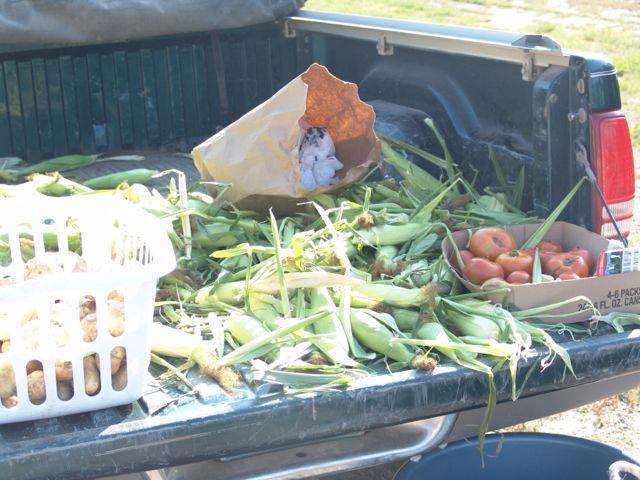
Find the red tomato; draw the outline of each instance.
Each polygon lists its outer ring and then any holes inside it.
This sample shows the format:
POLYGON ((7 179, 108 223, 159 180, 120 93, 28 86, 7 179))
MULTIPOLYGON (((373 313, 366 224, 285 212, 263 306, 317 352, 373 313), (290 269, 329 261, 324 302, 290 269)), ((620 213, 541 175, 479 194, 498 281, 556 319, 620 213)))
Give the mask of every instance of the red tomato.
POLYGON ((568 270, 561 272, 556 278, 560 280, 573 280, 582 278, 579 275, 572 271, 568 270))
MULTIPOLYGON (((464 267, 465 263, 474 256, 472 252, 471 251, 466 249, 463 249, 459 251, 464 267)), ((457 257, 454 252, 451 257, 450 260, 451 265, 455 268, 461 273, 462 269, 458 264, 457 257)))
MULTIPOLYGON (((547 240, 543 240, 536 246, 540 260, 540 264, 543 269, 546 262, 557 253, 561 253, 563 251, 562 247, 559 243, 547 240)), ((534 257, 535 253, 531 256, 534 257)))
POLYGON ((531 282, 531 276, 529 272, 524 271, 520 270, 517 270, 512 272, 506 277, 506 281, 511 284, 523 284, 531 282))
POLYGON ((562 247, 559 243, 551 241, 546 240, 542 240, 536 247, 540 250, 539 251, 560 253, 563 251, 562 247))
POLYGON ((503 229, 494 227, 481 228, 474 232, 471 238, 469 248, 475 256, 493 260, 502 253, 511 251, 517 249, 517 245, 511 233, 503 229))
POLYGON ((505 276, 509 276, 510 273, 520 270, 531 273, 533 262, 533 257, 521 251, 515 250, 500 254, 495 260, 495 262, 502 266, 505 272, 505 276))
POLYGON ((587 264, 589 270, 590 272, 593 266, 594 262, 594 260, 592 254, 586 248, 580 247, 576 247, 568 251, 571 253, 579 256, 583 258, 587 264))
POLYGON ((562 252, 542 251, 539 250, 538 253, 540 260, 540 264, 544 271, 544 267, 547 262, 554 256, 559 253, 563 253, 562 252))
POLYGON ((549 260, 546 263, 543 268, 543 272, 556 277, 560 274, 566 271, 572 271, 582 278, 589 276, 589 269, 584 259, 577 255, 565 252, 563 252, 555 255, 549 260))
POLYGON ((477 285, 481 285, 486 281, 493 278, 497 278, 504 279, 504 270, 500 265, 487 259, 479 257, 474 257, 465 262, 463 270, 463 274, 466 279, 477 285))

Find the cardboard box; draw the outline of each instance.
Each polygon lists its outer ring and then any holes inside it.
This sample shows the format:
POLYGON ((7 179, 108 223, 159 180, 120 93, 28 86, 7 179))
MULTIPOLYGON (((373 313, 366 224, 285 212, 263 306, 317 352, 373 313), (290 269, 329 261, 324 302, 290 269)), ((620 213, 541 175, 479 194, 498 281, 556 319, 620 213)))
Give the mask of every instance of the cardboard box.
MULTIPOLYGON (((615 275, 591 277, 576 280, 564 281, 559 280, 535 284, 514 285, 505 293, 489 292, 486 297, 508 308, 525 309, 561 302, 579 296, 588 297, 601 315, 615 311, 640 313, 640 272, 630 272, 615 275)), ((560 243, 566 251, 578 246, 588 249, 596 260, 602 251, 620 247, 620 242, 612 241, 579 226, 563 222, 556 222, 549 230, 545 239, 560 243)), ((556 318, 540 318, 549 323, 566 323, 582 321, 590 318, 593 312, 589 308, 588 303, 584 299, 574 301, 548 313, 559 314, 568 314, 568 316, 556 318)), ((538 229, 538 224, 507 226, 519 246, 538 229)), ((458 248, 466 248, 470 235, 468 231, 460 231, 452 234, 458 248)), ((449 265, 464 285, 471 291, 480 291, 480 287, 469 282, 463 278, 449 265)), ((442 247, 447 262, 453 251, 448 239, 444 239, 442 247)))

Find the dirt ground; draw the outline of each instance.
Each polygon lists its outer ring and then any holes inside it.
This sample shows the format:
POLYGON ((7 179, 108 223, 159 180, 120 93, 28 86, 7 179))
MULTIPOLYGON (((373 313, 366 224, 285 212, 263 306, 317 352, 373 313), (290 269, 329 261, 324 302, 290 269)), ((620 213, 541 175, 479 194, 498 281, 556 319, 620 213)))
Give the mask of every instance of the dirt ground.
POLYGON ((607 444, 620 449, 632 457, 640 459, 640 387, 625 393, 615 396, 572 410, 512 427, 504 431, 542 432, 569 435, 589 439, 607 444))

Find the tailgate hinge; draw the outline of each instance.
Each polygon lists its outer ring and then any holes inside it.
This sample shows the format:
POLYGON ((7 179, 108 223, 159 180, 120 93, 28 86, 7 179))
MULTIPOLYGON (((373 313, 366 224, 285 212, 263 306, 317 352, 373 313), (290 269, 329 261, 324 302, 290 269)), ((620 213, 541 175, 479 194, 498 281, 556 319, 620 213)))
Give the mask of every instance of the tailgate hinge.
POLYGON ((537 78, 537 73, 535 65, 535 55, 532 51, 528 51, 524 53, 524 58, 522 64, 521 72, 523 81, 533 81, 537 78))
POLYGON ((378 40, 376 47, 379 55, 384 56, 389 56, 394 54, 394 49, 393 45, 389 44, 385 35, 382 35, 378 40))
POLYGON ((296 30, 293 28, 289 19, 285 19, 282 25, 283 36, 288 39, 295 38, 296 36, 296 30))

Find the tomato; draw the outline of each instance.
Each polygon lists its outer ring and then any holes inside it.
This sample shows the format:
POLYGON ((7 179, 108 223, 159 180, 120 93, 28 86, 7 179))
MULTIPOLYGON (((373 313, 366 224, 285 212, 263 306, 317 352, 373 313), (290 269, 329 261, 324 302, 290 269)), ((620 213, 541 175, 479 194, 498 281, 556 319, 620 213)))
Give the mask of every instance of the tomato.
POLYGON ((579 275, 572 271, 568 270, 566 270, 557 275, 557 279, 562 280, 573 280, 582 278, 579 275))
POLYGON ((583 258, 587 264, 589 270, 590 272, 593 267, 594 261, 592 254, 586 248, 580 247, 576 247, 572 249, 568 252, 579 256, 583 258))
POLYGON ((567 252, 563 252, 555 255, 549 260, 546 263, 543 268, 543 272, 551 275, 557 278, 558 275, 566 271, 572 271, 582 278, 589 276, 589 269, 584 259, 577 255, 567 252))
MULTIPOLYGON (((466 249, 461 249, 463 250, 459 250, 460 256, 462 260, 464 266, 465 263, 474 256, 472 252, 471 251, 466 249)), ((451 265, 455 268, 461 273, 462 269, 458 264, 457 257, 453 251, 450 261, 451 265)))
POLYGON ((533 262, 533 257, 530 255, 524 252, 516 250, 512 250, 512 251, 500 254, 495 260, 495 262, 502 266, 506 276, 515 271, 520 270, 531 273, 533 262))
POLYGON ((477 285, 481 285, 486 281, 493 278, 497 278, 504 279, 504 270, 500 265, 487 259, 479 257, 474 257, 465 262, 463 270, 463 274, 466 279, 477 285))
POLYGON ((539 249, 539 251, 561 253, 563 250, 562 246, 558 243, 553 241, 543 240, 535 247, 539 249))
POLYGON ((531 282, 531 274, 528 272, 520 270, 515 270, 506 277, 506 281, 511 284, 523 284, 531 282))
POLYGON ((474 232, 471 238, 469 248, 475 256, 493 260, 502 253, 511 251, 517 249, 517 245, 511 233, 504 229, 496 227, 483 227, 474 232))
POLYGON ((539 250, 538 253, 540 260, 540 264, 544 271, 544 267, 549 260, 554 256, 559 253, 563 253, 562 252, 542 251, 539 250))
POLYGON ((553 256, 557 253, 561 253, 563 251, 562 247, 559 243, 547 240, 543 240, 534 248, 525 250, 532 251, 531 256, 535 258, 535 249, 538 248, 538 255, 540 259, 540 264, 543 269, 545 264, 553 256))
POLYGON ((535 254, 535 248, 520 248, 519 251, 528 255, 534 258, 535 254))

